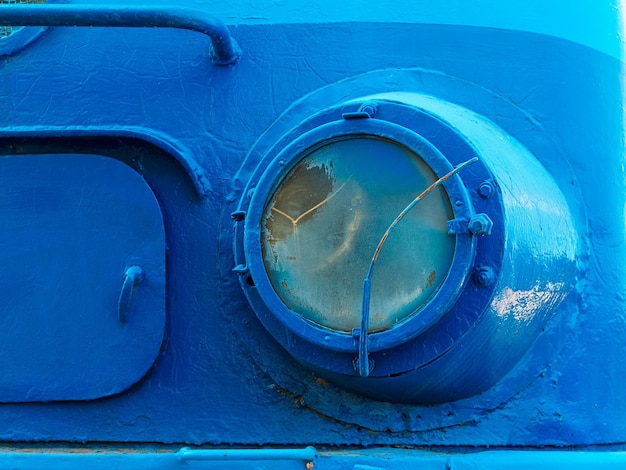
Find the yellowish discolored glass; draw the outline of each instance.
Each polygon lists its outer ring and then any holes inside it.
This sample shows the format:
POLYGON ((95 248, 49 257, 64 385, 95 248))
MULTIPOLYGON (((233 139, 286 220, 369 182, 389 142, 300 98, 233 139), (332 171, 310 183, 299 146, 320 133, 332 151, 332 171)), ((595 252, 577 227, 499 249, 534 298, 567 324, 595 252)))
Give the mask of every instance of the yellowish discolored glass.
MULTIPOLYGON (((402 210, 419 194, 438 178, 420 157, 409 149, 395 142, 368 136, 357 136, 328 142, 309 151, 282 180, 266 205, 262 222, 261 239, 265 268, 274 290, 289 309, 318 325, 337 331, 348 332, 360 326, 363 282, 376 246, 388 227, 402 210)), ((370 332, 385 330, 413 315, 435 295, 449 271, 454 254, 455 237, 447 233, 447 221, 454 217, 445 188, 439 186, 414 207, 396 227, 384 245, 373 272, 370 311, 370 332)))

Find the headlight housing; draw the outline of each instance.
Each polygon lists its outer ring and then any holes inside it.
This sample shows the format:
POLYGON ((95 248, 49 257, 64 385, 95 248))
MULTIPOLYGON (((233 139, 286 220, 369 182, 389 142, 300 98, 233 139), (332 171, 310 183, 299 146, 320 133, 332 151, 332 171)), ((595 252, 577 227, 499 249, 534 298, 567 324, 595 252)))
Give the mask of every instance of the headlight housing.
POLYGON ((550 176, 524 147, 490 122, 464 108, 423 95, 390 92, 332 106, 289 130, 258 162, 236 214, 235 258, 244 289, 259 319, 277 341, 299 361, 335 383, 367 396, 388 401, 433 403, 471 395, 492 384, 516 362, 571 288, 577 242, 566 202, 550 176), (476 156, 480 161, 448 179, 422 199, 386 240, 372 277, 370 316, 363 334, 362 285, 375 250, 387 228, 412 199, 459 164, 476 156), (370 362, 369 373, 357 364, 370 362), (489 357, 489 370, 480 367, 489 357))

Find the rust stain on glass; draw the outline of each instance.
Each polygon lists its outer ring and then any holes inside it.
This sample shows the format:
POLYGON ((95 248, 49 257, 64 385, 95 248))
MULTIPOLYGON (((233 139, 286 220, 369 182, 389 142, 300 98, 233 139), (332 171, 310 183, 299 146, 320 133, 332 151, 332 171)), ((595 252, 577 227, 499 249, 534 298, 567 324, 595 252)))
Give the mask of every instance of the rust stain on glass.
MULTIPOLYGON (((437 177, 423 160, 409 149, 394 142, 369 136, 357 136, 328 142, 308 151, 280 183, 266 205, 262 226, 261 242, 266 270, 275 291, 288 308, 308 320, 325 327, 348 333, 359 325, 361 298, 361 282, 367 270, 371 255, 388 225, 415 195, 435 181, 437 177)), ((445 273, 451 263, 454 250, 454 237, 447 234, 446 221, 453 216, 451 206, 444 189, 438 187, 437 194, 407 218, 406 226, 399 229, 381 256, 381 267, 373 282, 371 331, 387 330, 413 314, 432 297, 446 276, 435 273, 445 273)))

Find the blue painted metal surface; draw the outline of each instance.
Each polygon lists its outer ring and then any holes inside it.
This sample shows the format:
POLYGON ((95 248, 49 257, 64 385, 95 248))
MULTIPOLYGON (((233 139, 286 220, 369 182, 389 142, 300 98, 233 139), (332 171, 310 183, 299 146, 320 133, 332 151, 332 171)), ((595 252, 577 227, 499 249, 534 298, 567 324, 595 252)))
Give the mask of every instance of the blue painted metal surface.
POLYGON ((626 461, 626 453, 622 451, 597 451, 517 450, 463 451, 455 453, 394 449, 317 451, 313 448, 247 450, 243 449, 199 450, 180 449, 175 450, 146 447, 142 451, 126 452, 105 447, 95 447, 93 452, 86 452, 76 448, 60 449, 52 447, 48 452, 21 452, 13 450, 0 454, 0 465, 17 470, 82 468, 105 469, 111 468, 128 469, 145 468, 169 470, 182 469, 209 469, 226 470, 252 468, 266 470, 276 469, 281 470, 303 469, 410 470, 417 468, 429 470, 472 470, 476 468, 518 470, 533 468, 540 470, 550 470, 556 468, 581 469, 610 469, 621 468, 626 461))
MULTIPOLYGON (((369 266, 366 277, 363 282, 362 315, 359 334, 358 367, 358 372, 361 377, 367 377, 371 371, 369 352, 369 331, 371 296, 371 278, 374 266, 376 262, 384 244, 391 232, 402 219, 418 203, 445 181, 466 167, 478 161, 478 157, 474 157, 456 166, 450 171, 433 182, 404 208, 389 226, 379 241, 369 266)), ((472 216, 469 222, 469 228, 472 233, 481 235, 485 233, 483 229, 479 232, 472 229, 472 220, 481 214, 472 216)))
MULTIPOLYGON (((249 273, 242 277, 242 286, 261 321, 282 346, 326 379, 364 395, 386 401, 432 404, 464 398, 486 390, 518 361, 573 288, 577 243, 568 205, 552 179, 523 146, 486 119, 466 109, 429 96, 403 93, 390 93, 356 98, 322 111, 309 120, 293 119, 289 111, 281 117, 295 127, 285 136, 273 136, 276 142, 290 142, 283 150, 280 143, 268 151, 256 165, 238 210, 246 212, 243 246, 235 246, 235 252, 244 252, 249 273), (384 288, 375 293, 378 299, 394 291, 394 273, 407 263, 416 265, 402 276, 421 286, 432 269, 431 279, 445 277, 435 296, 409 316, 396 321, 393 327, 369 334, 372 368, 369 381, 354 377, 354 357, 361 355, 359 371, 366 369, 364 356, 349 333, 316 327, 283 306, 266 277, 259 241, 267 224, 259 216, 268 203, 269 189, 275 187, 283 172, 315 143, 359 134, 376 135, 405 146, 421 156, 441 178, 475 154, 479 161, 445 182, 454 213, 449 233, 455 244, 454 258, 446 274, 439 265, 429 266, 424 274, 419 274, 427 258, 419 254, 429 239, 415 230, 395 244, 396 255, 386 259, 384 288), (355 103, 377 102, 377 119, 339 120, 355 103), (468 282, 469 272, 490 268, 500 281, 492 286, 468 282), (478 196, 475 188, 491 177, 498 183, 497 195, 487 198, 478 196)), ((363 259, 347 277, 356 284, 352 286, 338 275, 331 262, 328 272, 316 267, 322 279, 317 282, 311 273, 311 290, 317 291, 328 276, 360 298, 359 278, 366 274, 378 240, 385 236, 385 224, 372 234, 375 225, 364 222, 364 231, 350 230, 355 246, 363 239, 370 239, 370 250, 358 255, 363 259)), ((284 255, 273 255, 281 269, 306 270, 308 266, 296 264, 301 255, 294 249, 284 255), (295 260, 290 266, 282 259, 295 260)), ((320 218, 335 205, 349 205, 338 196, 315 212, 320 218)), ((354 80, 374 87, 378 86, 374 73, 354 80)), ((381 158, 380 150, 372 156, 359 152, 363 166, 371 166, 370 159, 381 158)), ((366 210, 352 204, 353 216, 369 220, 366 210)), ((312 217, 302 223, 297 234, 304 234, 315 221, 312 217)), ((282 280, 286 289, 299 280, 285 274, 282 280)), ((284 251, 282 240, 270 233, 270 242, 284 251)), ((345 93, 356 86, 353 82, 337 85, 345 93)), ((424 212, 418 216, 434 225, 434 216, 424 212)), ((315 93, 304 99, 313 104, 321 101, 315 93)), ((385 219, 391 223, 398 215, 391 210, 385 219)), ((356 170, 351 178, 363 185, 356 170)), ((332 296, 342 296, 341 291, 332 291, 332 296)), ((333 237, 349 237, 331 232, 333 237)), ((337 311, 344 306, 331 304, 337 311)), ((359 312, 360 302, 353 306, 359 312)))
MULTIPOLYGON (((179 449, 197 444, 219 455, 223 449, 317 449, 314 468, 523 468, 561 465, 614 468, 623 464, 626 429, 622 357, 626 354, 624 207, 624 80, 621 2, 467 2, 448 0, 416 7, 414 2, 382 1, 364 8, 362 2, 189 1, 176 5, 222 19, 243 53, 235 65, 217 67, 208 60, 209 38, 173 28, 49 28, 25 28, 0 41, 0 160, 23 162, 24 174, 10 171, 2 178, 31 188, 33 213, 45 234, 55 233, 89 263, 116 264, 109 274, 92 279, 62 255, 53 263, 34 248, 35 232, 20 237, 3 216, 3 252, 16 257, 5 263, 18 269, 25 258, 42 262, 32 272, 46 277, 45 288, 60 299, 46 319, 60 329, 41 332, 25 306, 38 300, 26 293, 21 309, 1 308, 3 331, 20 322, 24 328, 0 343, 4 385, 14 390, 0 407, 0 465, 18 468, 58 467, 204 466, 207 462, 181 462, 179 449), (276 180, 259 189, 260 177, 280 151, 333 117, 356 129, 366 121, 383 122, 389 102, 408 111, 397 123, 422 137, 454 165, 478 155, 479 161, 454 177, 460 189, 445 188, 467 203, 468 213, 450 220, 450 236, 468 238, 468 261, 449 275, 457 278, 448 303, 405 336, 400 327, 369 336, 374 367, 368 379, 358 377, 352 365, 359 349, 352 336, 342 347, 323 348, 325 336, 346 339, 335 332, 317 337, 278 318, 273 306, 261 310, 266 294, 257 281, 262 268, 250 263, 252 200, 261 209, 276 180), (146 220, 125 203, 138 200, 152 221, 163 220, 158 252, 139 262, 132 255, 113 262, 110 251, 72 226, 71 208, 79 209, 84 189, 97 188, 120 203, 86 215, 88 221, 121 217, 114 241, 147 249, 146 220), (86 294, 71 295, 87 285, 106 298, 107 328, 97 323, 101 313, 72 320, 86 294), (49 192, 33 190, 32 178, 44 182, 56 168, 65 168, 55 184, 68 190, 69 206, 54 213, 49 192), (33 371, 37 360, 17 347, 34 348, 56 365, 41 382, 33 371), (113 163, 95 171, 78 171, 93 156, 113 163), (117 344, 108 333, 147 321, 117 344), (134 265, 147 273, 139 285, 124 275, 134 265), (80 445, 81 455, 53 447, 50 441, 80 445), (128 371, 103 377, 103 367, 128 371), (158 265, 156 283, 145 263, 158 265), (99 443, 120 443, 121 454, 99 443), (114 167, 130 179, 121 184, 114 167), (142 356, 142 367, 127 366, 142 356)), ((308 460, 285 460, 211 462, 212 468, 305 468, 308 460)), ((14 276, 6 265, 2 276, 34 289, 33 278, 14 276)), ((133 6, 169 9, 168 1, 135 1, 133 6)), ((84 0, 88 11, 103 11, 99 1, 84 0)), ((16 291, 4 283, 4 299, 16 291)))
POLYGON ((142 283, 145 277, 145 273, 142 267, 135 265, 133 265, 126 270, 118 302, 118 320, 122 323, 126 323, 133 306, 133 300, 137 286, 142 283))
POLYGON ((7 156, 0 159, 0 214, 3 229, 0 236, 2 270, 0 274, 0 295, 2 299, 0 368, 3 372, 0 382, 0 402, 32 402, 94 399, 116 394, 130 387, 142 378, 158 357, 165 332, 165 242, 163 222, 157 201, 147 185, 132 169, 116 160, 100 156, 55 154, 7 156), (145 282, 135 287, 138 272, 143 274, 145 282))
POLYGON ((7 26, 17 25, 46 27, 55 26, 80 26, 122 28, 154 28, 161 27, 185 29, 206 34, 212 41, 212 61, 219 65, 229 65, 234 63, 238 60, 240 53, 237 43, 233 40, 226 26, 218 19, 202 10, 196 10, 172 7, 163 7, 110 5, 105 6, 63 5, 0 5, 0 24, 7 26))

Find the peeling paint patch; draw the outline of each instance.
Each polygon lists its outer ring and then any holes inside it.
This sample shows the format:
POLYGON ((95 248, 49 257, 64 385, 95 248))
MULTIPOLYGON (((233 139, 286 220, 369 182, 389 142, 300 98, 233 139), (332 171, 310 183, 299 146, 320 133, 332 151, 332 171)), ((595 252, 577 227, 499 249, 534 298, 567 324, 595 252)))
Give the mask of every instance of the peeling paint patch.
POLYGON ((524 290, 514 290, 509 287, 505 287, 499 295, 493 300, 492 305, 493 309, 499 317, 508 317, 512 316, 516 321, 524 322, 528 322, 532 321, 538 311, 544 308, 546 304, 550 304, 561 299, 564 283, 557 283, 549 282, 542 286, 538 282, 532 289, 524 290))

